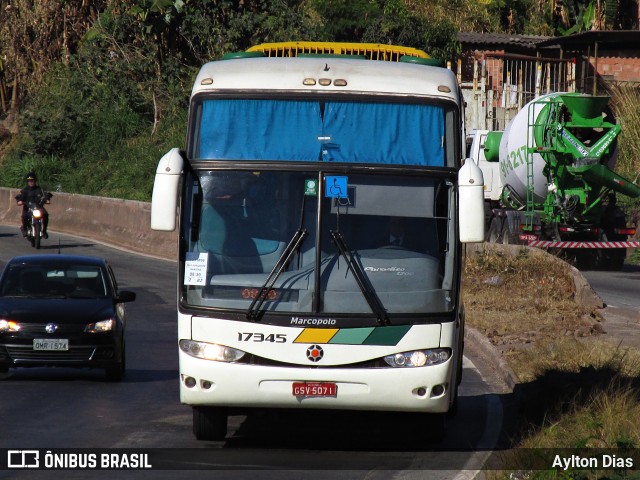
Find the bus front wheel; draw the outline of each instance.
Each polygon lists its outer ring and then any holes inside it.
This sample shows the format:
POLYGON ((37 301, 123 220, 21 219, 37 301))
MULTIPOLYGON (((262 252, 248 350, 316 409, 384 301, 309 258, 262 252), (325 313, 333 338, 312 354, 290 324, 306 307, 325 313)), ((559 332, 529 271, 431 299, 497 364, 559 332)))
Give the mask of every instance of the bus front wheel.
POLYGON ((227 432, 227 412, 225 408, 221 407, 199 407, 193 406, 193 432, 197 440, 218 441, 224 440, 227 432))

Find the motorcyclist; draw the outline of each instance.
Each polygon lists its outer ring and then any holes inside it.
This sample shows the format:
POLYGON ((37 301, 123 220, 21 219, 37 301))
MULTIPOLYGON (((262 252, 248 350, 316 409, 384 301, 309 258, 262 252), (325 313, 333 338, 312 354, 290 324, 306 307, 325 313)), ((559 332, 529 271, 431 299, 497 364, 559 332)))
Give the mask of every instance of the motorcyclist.
POLYGON ((41 187, 37 185, 37 178, 35 172, 31 171, 25 177, 27 184, 15 198, 18 205, 23 207, 21 218, 22 223, 21 230, 22 235, 26 238, 29 213, 29 203, 35 203, 40 206, 43 214, 43 230, 42 235, 46 240, 48 237, 47 229, 49 217, 48 213, 44 207, 44 203, 49 203, 52 194, 44 191, 41 187))

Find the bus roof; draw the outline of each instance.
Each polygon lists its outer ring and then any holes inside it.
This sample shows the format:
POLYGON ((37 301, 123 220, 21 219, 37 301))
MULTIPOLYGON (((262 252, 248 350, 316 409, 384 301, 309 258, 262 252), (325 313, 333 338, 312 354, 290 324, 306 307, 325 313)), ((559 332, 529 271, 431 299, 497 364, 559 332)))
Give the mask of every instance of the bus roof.
POLYGON ((456 77, 450 70, 439 67, 411 63, 363 60, 358 58, 276 57, 264 57, 260 58, 241 58, 209 62, 202 67, 195 81, 192 95, 204 92, 261 91, 276 91, 292 93, 324 93, 391 94, 429 96, 458 101, 458 86, 456 77))

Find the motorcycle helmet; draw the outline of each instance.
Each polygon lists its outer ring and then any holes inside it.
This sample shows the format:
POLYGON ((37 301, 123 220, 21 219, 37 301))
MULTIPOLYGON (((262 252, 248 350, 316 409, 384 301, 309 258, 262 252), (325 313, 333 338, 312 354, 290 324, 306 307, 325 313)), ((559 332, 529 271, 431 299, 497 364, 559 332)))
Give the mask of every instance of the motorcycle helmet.
POLYGON ((27 173, 25 177, 26 180, 37 180, 35 172, 31 171, 32 172, 27 173))

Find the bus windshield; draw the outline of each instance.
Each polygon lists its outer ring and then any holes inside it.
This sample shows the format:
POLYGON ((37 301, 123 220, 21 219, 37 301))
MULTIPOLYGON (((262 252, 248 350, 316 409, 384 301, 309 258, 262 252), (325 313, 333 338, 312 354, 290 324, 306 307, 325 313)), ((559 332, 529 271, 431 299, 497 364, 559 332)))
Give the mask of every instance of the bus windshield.
POLYGON ((455 138, 447 138, 454 135, 454 108, 432 103, 385 103, 337 101, 333 100, 223 99, 196 100, 194 107, 194 124, 198 126, 194 134, 190 156, 193 160, 229 160, 290 161, 383 164, 441 167, 456 167, 455 138))
POLYGON ((347 174, 314 169, 298 170, 204 170, 190 173, 186 185, 183 224, 182 303, 188 306, 222 309, 244 314, 249 319, 266 318, 270 315, 293 314, 351 315, 391 322, 403 315, 450 312, 454 308, 452 293, 454 273, 452 205, 454 196, 451 179, 446 176, 389 174, 351 172, 347 174))

